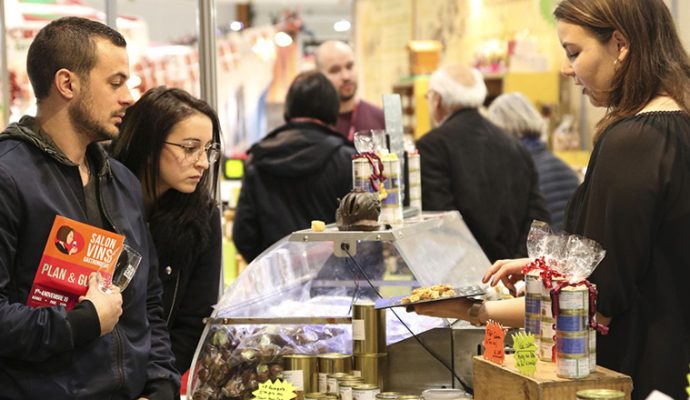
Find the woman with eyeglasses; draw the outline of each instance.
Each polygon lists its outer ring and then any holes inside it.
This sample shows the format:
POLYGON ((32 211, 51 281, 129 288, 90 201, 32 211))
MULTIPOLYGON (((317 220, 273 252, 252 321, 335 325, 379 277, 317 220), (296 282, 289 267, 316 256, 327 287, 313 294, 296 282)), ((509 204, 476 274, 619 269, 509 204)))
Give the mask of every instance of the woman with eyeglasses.
POLYGON ((159 87, 150 90, 128 110, 120 128, 120 135, 114 147, 114 157, 128 167, 141 181, 144 197, 146 216, 159 258, 159 274, 163 284, 164 317, 167 321, 177 368, 182 373, 190 367, 195 349, 203 329, 202 319, 211 315, 212 307, 218 299, 221 259, 221 234, 219 209, 213 197, 217 183, 220 133, 218 117, 208 104, 179 89, 159 87))

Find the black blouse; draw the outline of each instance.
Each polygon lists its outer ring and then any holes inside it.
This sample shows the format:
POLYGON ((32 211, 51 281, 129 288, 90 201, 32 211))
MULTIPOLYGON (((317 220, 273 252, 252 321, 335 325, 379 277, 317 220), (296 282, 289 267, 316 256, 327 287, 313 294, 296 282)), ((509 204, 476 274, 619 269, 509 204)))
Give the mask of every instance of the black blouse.
POLYGON ((631 375, 634 386, 633 399, 644 399, 655 388, 676 399, 685 398, 690 359, 690 297, 687 292, 690 281, 690 116, 680 111, 643 113, 623 119, 607 129, 595 146, 584 181, 571 200, 567 215, 566 230, 597 240, 607 251, 605 258, 589 278, 599 289, 598 311, 612 319, 608 336, 597 335, 597 364, 631 375))

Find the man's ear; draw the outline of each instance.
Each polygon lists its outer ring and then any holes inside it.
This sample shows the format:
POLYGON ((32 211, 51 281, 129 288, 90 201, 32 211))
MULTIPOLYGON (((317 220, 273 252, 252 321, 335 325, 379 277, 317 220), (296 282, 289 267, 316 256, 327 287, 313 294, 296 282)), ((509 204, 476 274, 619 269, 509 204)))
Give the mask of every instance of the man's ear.
POLYGON ((617 55, 616 59, 620 63, 624 61, 628 54, 630 49, 630 45, 628 40, 620 31, 616 30, 613 33, 611 40, 613 44, 616 46, 615 51, 617 51, 617 55))
POLYGON ((79 79, 76 74, 69 70, 64 68, 62 68, 56 72, 54 78, 54 82, 56 90, 63 98, 68 99, 73 99, 79 90, 79 79))

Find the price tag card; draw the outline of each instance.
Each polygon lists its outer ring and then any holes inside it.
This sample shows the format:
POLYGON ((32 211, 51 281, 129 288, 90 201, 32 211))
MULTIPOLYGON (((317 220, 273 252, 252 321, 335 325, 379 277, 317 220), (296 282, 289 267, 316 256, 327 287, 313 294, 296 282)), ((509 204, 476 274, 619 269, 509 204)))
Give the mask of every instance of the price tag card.
POLYGON ((505 345, 505 330, 499 323, 490 320, 487 324, 486 329, 485 336, 483 344, 484 344, 485 350, 483 357, 487 360, 496 364, 503 365, 505 357, 505 353, 504 349, 505 345))
POLYGON ((290 400, 296 397, 295 391, 296 389, 293 385, 286 381, 281 381, 279 378, 274 381, 269 380, 264 383, 260 383, 258 389, 252 393, 255 399, 260 400, 290 400))
POLYGON ((527 334, 523 332, 512 335, 514 345, 515 353, 516 366, 520 374, 529 376, 533 376, 536 371, 537 357, 536 353, 537 349, 535 342, 535 338, 533 334, 527 334))

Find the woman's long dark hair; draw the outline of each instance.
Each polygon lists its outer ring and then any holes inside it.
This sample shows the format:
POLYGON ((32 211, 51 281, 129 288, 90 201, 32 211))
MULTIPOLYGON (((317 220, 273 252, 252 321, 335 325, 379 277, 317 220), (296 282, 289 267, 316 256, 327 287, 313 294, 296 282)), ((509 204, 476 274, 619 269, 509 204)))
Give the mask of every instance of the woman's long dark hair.
POLYGON ((202 248, 208 241, 210 234, 209 218, 216 204, 214 197, 216 190, 218 171, 218 163, 213 164, 204 173, 194 192, 184 193, 171 189, 155 200, 156 189, 159 179, 160 154, 167 137, 176 124, 196 113, 208 116, 213 125, 213 142, 220 143, 220 124, 216 113, 207 103, 192 96, 184 90, 161 86, 147 91, 127 112, 120 129, 120 134, 114 149, 114 157, 130 169, 143 183, 144 195, 151 199, 155 199, 149 211, 148 218, 149 225, 158 254, 167 258, 185 262, 195 254, 195 249, 202 248))
POLYGON ((554 11, 556 19, 583 27, 594 34, 602 44, 608 43, 615 31, 620 32, 629 42, 629 52, 616 72, 607 100, 608 109, 606 115, 598 124, 595 138, 609 126, 622 118, 636 114, 650 101, 660 94, 665 94, 673 98, 685 112, 690 112, 690 66, 687 55, 677 33, 673 19, 663 0, 563 0, 554 11))

